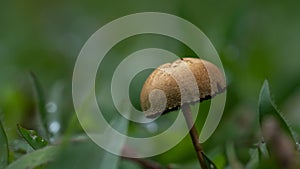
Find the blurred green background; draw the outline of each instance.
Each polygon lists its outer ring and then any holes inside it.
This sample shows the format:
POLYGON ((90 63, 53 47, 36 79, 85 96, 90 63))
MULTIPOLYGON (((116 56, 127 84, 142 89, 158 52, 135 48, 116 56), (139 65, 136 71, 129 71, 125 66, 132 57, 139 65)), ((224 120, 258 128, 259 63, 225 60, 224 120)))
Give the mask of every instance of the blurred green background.
MULTIPOLYGON (((20 138, 15 124, 21 124, 27 128, 39 130, 39 124, 36 119, 36 101, 34 97, 32 84, 29 77, 29 71, 34 72, 43 86, 47 99, 47 109, 49 113, 49 120, 59 122, 59 128, 55 134, 55 138, 60 138, 64 136, 71 123, 78 123, 74 119, 74 112, 71 93, 71 85, 73 66, 82 47, 89 37, 102 26, 111 21, 125 15, 140 12, 163 12, 176 15, 189 21, 201 29, 211 41, 220 55, 228 81, 228 88, 226 108, 221 122, 215 133, 204 145, 205 150, 214 158, 222 162, 223 158, 218 156, 219 152, 224 152, 224 143, 233 142, 238 147, 240 162, 246 162, 249 156, 245 149, 260 138, 257 133, 258 122, 257 117, 257 106, 259 91, 265 77, 269 80, 273 94, 277 104, 296 132, 300 133, 300 105, 300 58, 299 54, 300 34, 300 2, 295 0, 277 1, 239 1, 235 0, 226 1, 214 0, 208 1, 184 0, 162 1, 152 1, 138 0, 120 1, 112 0, 107 2, 99 1, 36 1, 32 0, 24 1, 13 0, 0 2, 0 104, 0 117, 11 144, 20 138)), ((157 47, 172 51, 180 56, 194 55, 191 51, 173 39, 159 36, 141 35, 123 41, 111 50, 109 59, 111 69, 118 64, 120 60, 136 50, 151 47, 157 47)), ((170 151, 152 158, 160 163, 193 164, 196 160, 191 143, 188 137, 176 147, 170 151)), ((113 70, 100 71, 104 77, 100 80, 103 92, 110 92, 109 83, 113 70)), ((104 108, 110 117, 109 111, 115 111, 111 105, 111 97, 106 99, 104 108)), ((134 133, 142 133, 147 131, 131 126, 130 130, 134 133)), ((65 156, 75 159, 79 157, 65 150, 65 156)), ((79 124, 72 128, 74 133, 82 133, 79 124)), ((87 149, 79 149, 74 151, 91 154, 87 149)), ((127 168, 133 167, 125 161, 122 167, 127 168)), ((57 166, 63 165, 58 158, 57 166)))

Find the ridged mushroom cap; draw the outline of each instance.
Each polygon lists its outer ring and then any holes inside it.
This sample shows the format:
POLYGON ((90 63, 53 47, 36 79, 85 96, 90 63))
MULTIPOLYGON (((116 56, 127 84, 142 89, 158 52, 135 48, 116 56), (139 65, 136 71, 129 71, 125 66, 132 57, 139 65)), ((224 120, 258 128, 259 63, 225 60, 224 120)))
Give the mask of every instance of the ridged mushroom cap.
POLYGON ((223 92, 226 88, 226 84, 224 76, 217 66, 207 61, 202 59, 192 58, 185 58, 174 61, 173 63, 167 63, 160 66, 151 73, 145 82, 140 95, 140 99, 141 107, 147 118, 148 117, 155 117, 160 114, 164 114, 173 110, 177 109, 185 103, 194 103, 212 98, 217 94, 223 92))

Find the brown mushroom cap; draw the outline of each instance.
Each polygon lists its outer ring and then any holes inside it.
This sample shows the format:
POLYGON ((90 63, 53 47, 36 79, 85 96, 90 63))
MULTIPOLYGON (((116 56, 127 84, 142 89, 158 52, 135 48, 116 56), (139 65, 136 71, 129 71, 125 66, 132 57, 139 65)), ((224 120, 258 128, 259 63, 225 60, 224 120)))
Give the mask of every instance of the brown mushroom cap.
POLYGON ((212 98, 217 94, 222 92, 226 89, 225 79, 223 74, 218 67, 211 63, 207 61, 202 59, 192 58, 184 58, 175 61, 172 63, 167 63, 160 66, 152 72, 145 82, 140 95, 141 108, 147 117, 155 117, 160 114, 164 114, 173 110, 177 109, 185 103, 194 103, 212 98), (186 93, 184 97, 182 93, 186 93), (198 91, 196 90, 198 87, 198 91))

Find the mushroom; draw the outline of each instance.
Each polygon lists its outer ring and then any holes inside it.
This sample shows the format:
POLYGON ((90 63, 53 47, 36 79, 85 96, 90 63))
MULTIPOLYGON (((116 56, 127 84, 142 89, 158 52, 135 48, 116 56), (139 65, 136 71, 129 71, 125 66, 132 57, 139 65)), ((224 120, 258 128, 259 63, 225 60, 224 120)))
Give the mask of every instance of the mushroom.
POLYGON ((208 168, 205 165, 202 147, 199 141, 199 137, 193 121, 190 108, 190 104, 204 101, 212 98, 216 95, 225 91, 226 87, 224 75, 217 66, 205 60, 196 58, 183 58, 177 60, 172 63, 167 63, 160 66, 151 73, 145 82, 140 95, 140 99, 141 107, 146 117, 152 118, 160 115, 165 114, 177 109, 181 108, 185 118, 195 150, 202 169, 208 168))

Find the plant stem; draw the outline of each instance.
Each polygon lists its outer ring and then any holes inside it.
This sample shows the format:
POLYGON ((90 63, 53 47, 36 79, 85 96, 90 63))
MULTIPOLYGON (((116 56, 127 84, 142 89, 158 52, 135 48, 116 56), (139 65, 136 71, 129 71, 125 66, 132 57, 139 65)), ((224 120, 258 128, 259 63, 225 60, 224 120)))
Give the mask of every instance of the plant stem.
POLYGON ((182 105, 182 109, 187 125, 190 130, 189 132, 193 143, 194 148, 196 152, 198 159, 199 162, 202 169, 207 169, 206 165, 205 164, 204 158, 202 154, 203 150, 201 145, 199 141, 199 136, 196 128, 193 121, 191 112, 190 105, 186 103, 182 105))
POLYGON ((130 147, 126 145, 124 146, 123 147, 122 153, 121 157, 124 159, 129 160, 138 164, 145 169, 164 169, 164 167, 160 164, 156 162, 146 159, 141 158, 137 158, 129 157, 136 154, 136 152, 130 147))
POLYGON ((138 164, 142 167, 146 169, 163 169, 163 167, 158 163, 148 160, 140 158, 133 158, 127 157, 123 157, 121 158, 129 160, 138 164))

